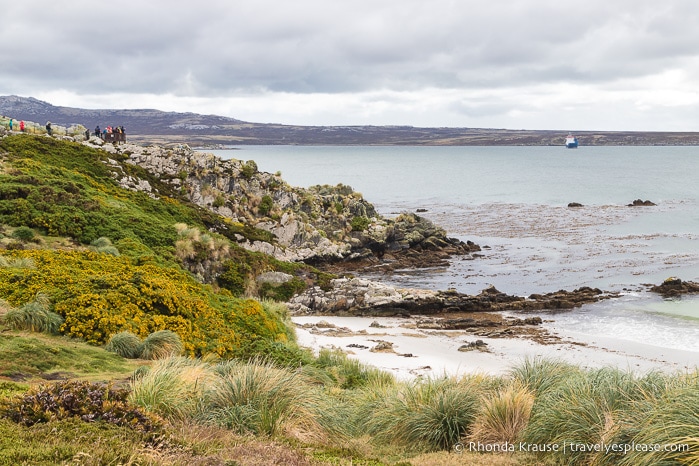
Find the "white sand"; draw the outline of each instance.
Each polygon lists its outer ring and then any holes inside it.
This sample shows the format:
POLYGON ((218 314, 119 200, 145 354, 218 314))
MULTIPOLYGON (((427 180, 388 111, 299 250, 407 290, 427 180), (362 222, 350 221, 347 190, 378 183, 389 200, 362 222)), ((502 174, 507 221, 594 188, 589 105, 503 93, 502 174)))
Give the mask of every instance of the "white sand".
POLYGON ((465 331, 438 331, 407 328, 415 319, 408 318, 337 317, 331 316, 297 316, 292 319, 297 325, 298 344, 317 350, 321 348, 339 348, 358 360, 395 374, 398 378, 407 379, 422 375, 440 376, 444 374, 455 375, 470 373, 503 374, 526 357, 543 357, 560 359, 585 367, 611 366, 643 373, 651 370, 682 371, 694 369, 699 362, 699 353, 662 348, 616 339, 589 338, 582 335, 554 333, 563 338, 564 343, 543 345, 524 338, 488 338, 472 335, 465 331), (347 336, 334 336, 329 334, 327 329, 318 329, 319 335, 299 326, 306 324, 315 324, 323 320, 338 327, 346 327, 355 332, 365 330, 366 334, 347 336), (487 345, 488 353, 476 350, 465 352, 458 351, 459 346, 482 339, 487 345), (395 353, 370 352, 380 341, 392 342, 395 353), (387 328, 369 327, 374 320, 387 328), (351 344, 369 347, 365 349, 347 347, 351 344), (400 356, 409 352, 413 357, 400 356))

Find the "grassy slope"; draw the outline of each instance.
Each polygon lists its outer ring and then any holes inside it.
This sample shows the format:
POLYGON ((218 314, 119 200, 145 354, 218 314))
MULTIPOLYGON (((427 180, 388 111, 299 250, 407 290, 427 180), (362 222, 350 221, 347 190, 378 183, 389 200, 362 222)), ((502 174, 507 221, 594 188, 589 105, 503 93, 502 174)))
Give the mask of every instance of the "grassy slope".
MULTIPOLYGON (((180 334, 190 355, 202 355, 212 352, 222 356, 245 355, 260 348, 259 340, 287 342, 293 336, 277 315, 255 301, 240 299, 197 282, 180 265, 176 252, 177 232, 173 226, 180 222, 205 232, 211 228, 229 237, 240 234, 250 239, 267 238, 268 233, 230 222, 186 201, 156 176, 130 164, 110 162, 105 152, 88 148, 79 144, 43 137, 16 135, 0 140, 0 234, 3 224, 12 227, 31 227, 41 234, 38 244, 1 241, 8 247, 32 250, 5 251, 0 255, 12 260, 30 258, 36 266, 27 268, 0 267, 0 298, 18 306, 30 301, 38 291, 46 293, 52 301, 54 310, 67 319, 61 332, 99 344, 105 343, 112 334, 127 330, 144 337, 152 332, 168 328, 180 334), (114 173, 126 172, 146 179, 162 194, 158 200, 143 193, 122 189, 113 178, 114 173), (99 237, 108 237, 122 254, 118 257, 85 251, 85 246, 99 237), (72 247, 54 239, 62 237, 72 240, 72 247)), ((234 243, 229 243, 230 266, 225 276, 234 292, 242 292, 261 270, 298 271, 303 266, 282 263, 262 254, 245 251, 234 243)))

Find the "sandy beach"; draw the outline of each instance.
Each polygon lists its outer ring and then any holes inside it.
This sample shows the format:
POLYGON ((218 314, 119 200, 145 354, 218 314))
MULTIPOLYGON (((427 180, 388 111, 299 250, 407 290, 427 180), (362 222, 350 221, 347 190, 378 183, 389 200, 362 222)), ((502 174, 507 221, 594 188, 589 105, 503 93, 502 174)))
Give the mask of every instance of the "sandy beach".
POLYGON ((673 350, 620 339, 591 337, 570 332, 562 333, 546 322, 541 326, 541 333, 549 335, 543 344, 541 338, 525 335, 517 335, 510 337, 484 337, 467 330, 437 330, 416 328, 416 322, 422 316, 381 318, 372 317, 296 316, 294 320, 299 344, 317 351, 321 348, 340 348, 353 358, 394 374, 401 380, 424 376, 458 375, 476 373, 499 375, 507 373, 510 368, 527 358, 540 357, 563 360, 587 368, 610 366, 639 373, 657 370, 672 372, 684 372, 696 368, 699 354, 695 352, 673 350), (478 340, 485 344, 475 345, 478 340), (471 348, 461 348, 470 344, 471 348))

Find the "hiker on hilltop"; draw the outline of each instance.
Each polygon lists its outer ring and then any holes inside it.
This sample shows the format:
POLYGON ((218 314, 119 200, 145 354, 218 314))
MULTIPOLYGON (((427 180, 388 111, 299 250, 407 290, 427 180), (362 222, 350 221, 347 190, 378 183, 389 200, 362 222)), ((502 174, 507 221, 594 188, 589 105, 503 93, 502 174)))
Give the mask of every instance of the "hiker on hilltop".
POLYGON ((99 126, 98 124, 95 128, 94 133, 96 137, 100 137, 101 139, 101 131, 99 126))
POLYGON ((14 119, 10 118, 9 123, 9 130, 12 131, 13 129, 13 120, 14 119))
POLYGON ((22 132, 26 131, 25 130, 25 122, 22 120, 21 120, 19 125, 21 133, 22 132))
POLYGON ((50 136, 52 136, 52 129, 50 121, 48 123, 47 121, 46 128, 47 134, 50 136))

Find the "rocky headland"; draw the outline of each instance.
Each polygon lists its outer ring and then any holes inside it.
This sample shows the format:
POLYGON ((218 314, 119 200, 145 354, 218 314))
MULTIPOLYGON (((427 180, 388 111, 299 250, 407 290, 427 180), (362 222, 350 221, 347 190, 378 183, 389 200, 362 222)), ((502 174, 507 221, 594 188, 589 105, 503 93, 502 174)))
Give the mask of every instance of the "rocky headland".
POLYGON ((192 202, 234 222, 269 232, 272 239, 251 241, 239 236, 240 245, 251 250, 265 253, 285 261, 301 261, 340 272, 372 266, 388 268, 444 265, 452 255, 471 256, 481 248, 473 242, 464 242, 447 236, 445 231, 428 220, 414 213, 404 213, 391 220, 378 215, 373 205, 350 187, 342 184, 334 186, 324 185, 306 189, 289 186, 279 174, 259 172, 254 161, 224 160, 212 154, 197 152, 185 145, 146 147, 134 144, 109 144, 93 136, 85 144, 110 152, 114 157, 147 170, 171 188, 172 192, 160 193, 147 179, 124 171, 118 181, 125 188, 145 192, 155 197, 179 193, 192 202))

